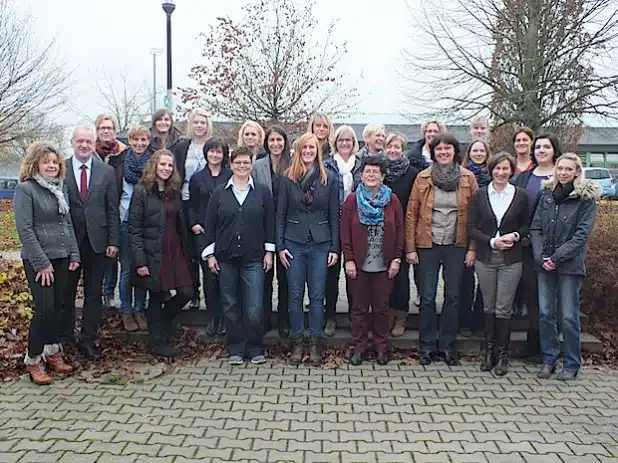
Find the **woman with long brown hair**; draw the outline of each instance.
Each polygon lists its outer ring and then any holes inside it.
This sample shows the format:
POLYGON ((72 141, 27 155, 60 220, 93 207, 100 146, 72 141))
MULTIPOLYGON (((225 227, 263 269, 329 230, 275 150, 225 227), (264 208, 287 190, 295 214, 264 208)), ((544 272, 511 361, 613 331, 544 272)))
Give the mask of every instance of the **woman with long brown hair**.
POLYGON ((192 279, 189 268, 187 227, 180 192, 181 185, 173 154, 168 150, 158 150, 152 155, 132 196, 129 219, 129 238, 132 255, 132 263, 136 273, 134 277, 137 285, 150 291, 150 296, 147 317, 152 352, 156 355, 171 357, 180 355, 180 351, 169 344, 174 318, 193 295, 192 279), (170 291, 176 292, 170 299, 170 291))
POLYGON ((288 270, 289 306, 293 350, 290 362, 298 365, 303 359, 303 339, 304 329, 303 296, 306 283, 309 291, 309 323, 311 344, 310 353, 310 363, 318 365, 322 360, 320 341, 322 335, 324 312, 324 294, 327 275, 327 268, 336 264, 339 254, 339 180, 332 171, 327 171, 322 160, 321 147, 316 135, 308 133, 301 136, 296 145, 291 164, 282 180, 279 192, 276 219, 276 237, 278 254, 284 267, 288 270))
POLYGON ((29 332, 28 347, 24 362, 31 380, 38 385, 50 384, 53 378, 45 372, 45 363, 56 373, 69 373, 74 369, 64 361, 60 341, 61 327, 59 323, 70 271, 76 270, 80 264, 80 254, 69 211, 68 194, 64 181, 66 170, 63 156, 48 141, 31 144, 21 164, 20 176, 13 200, 16 226, 22 248, 21 254, 26 275, 35 306, 29 332))
POLYGON ((181 135, 179 131, 174 125, 174 119, 172 114, 166 109, 159 109, 154 114, 152 118, 152 125, 150 130, 151 134, 150 147, 151 152, 161 149, 171 149, 178 140, 181 135))

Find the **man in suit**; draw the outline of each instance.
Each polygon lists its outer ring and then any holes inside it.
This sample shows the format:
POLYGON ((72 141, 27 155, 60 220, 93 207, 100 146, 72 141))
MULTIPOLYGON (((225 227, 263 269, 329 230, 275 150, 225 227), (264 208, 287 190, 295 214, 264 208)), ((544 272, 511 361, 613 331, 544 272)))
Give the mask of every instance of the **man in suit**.
POLYGON ((70 280, 63 310, 63 340, 70 342, 73 336, 75 321, 75 299, 79 278, 83 273, 84 291, 84 303, 81 332, 79 337, 78 348, 88 359, 96 360, 102 357, 95 344, 102 313, 102 285, 106 264, 106 257, 115 258, 119 247, 119 214, 117 184, 114 169, 94 155, 95 137, 93 130, 88 127, 79 127, 74 130, 71 142, 75 155, 67 160, 66 184, 68 188, 71 218, 82 258, 82 266, 75 272, 71 272, 70 280))

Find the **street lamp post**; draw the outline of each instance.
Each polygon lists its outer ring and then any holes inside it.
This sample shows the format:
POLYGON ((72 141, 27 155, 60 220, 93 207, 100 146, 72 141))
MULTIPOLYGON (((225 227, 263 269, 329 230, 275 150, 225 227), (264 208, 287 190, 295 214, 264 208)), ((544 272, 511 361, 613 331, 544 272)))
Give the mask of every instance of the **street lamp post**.
POLYGON ((167 108, 170 113, 173 111, 173 104, 172 99, 173 95, 172 86, 172 50, 171 27, 171 16, 177 6, 172 2, 162 2, 162 8, 166 14, 167 30, 167 108))
POLYGON ((152 115, 156 112, 158 104, 157 103, 157 56, 161 54, 162 50, 158 48, 152 48, 150 51, 153 57, 153 84, 152 107, 152 115))

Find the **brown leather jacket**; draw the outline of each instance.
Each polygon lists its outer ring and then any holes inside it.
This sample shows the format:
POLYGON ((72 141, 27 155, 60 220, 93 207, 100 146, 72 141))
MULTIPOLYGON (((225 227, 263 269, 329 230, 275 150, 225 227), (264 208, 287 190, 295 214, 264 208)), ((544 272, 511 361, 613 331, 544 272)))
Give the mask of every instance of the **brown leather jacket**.
MULTIPOLYGON (((432 213, 435 191, 431 174, 431 168, 427 168, 419 173, 413 186, 411 196, 407 208, 405 222, 405 235, 406 253, 416 252, 417 248, 432 248, 432 213)), ((460 166, 461 173, 459 187, 457 191, 457 199, 458 207, 457 211, 456 246, 475 250, 474 241, 468 240, 467 225, 468 208, 472 195, 478 188, 477 181, 473 173, 460 166)))

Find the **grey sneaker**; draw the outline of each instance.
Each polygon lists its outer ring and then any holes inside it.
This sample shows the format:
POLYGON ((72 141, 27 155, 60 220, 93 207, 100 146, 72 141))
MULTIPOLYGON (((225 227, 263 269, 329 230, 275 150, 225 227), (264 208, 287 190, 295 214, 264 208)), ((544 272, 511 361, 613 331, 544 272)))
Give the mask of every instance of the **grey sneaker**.
POLYGON ((251 363, 255 365, 260 365, 266 363, 266 359, 264 355, 256 355, 251 359, 251 363))
POLYGON ((324 336, 331 337, 335 336, 336 326, 336 321, 332 319, 328 319, 330 320, 327 320, 326 325, 323 332, 324 336))
POLYGON ((244 361, 242 357, 238 355, 233 355, 231 356, 230 356, 228 361, 229 365, 235 365, 233 366, 243 365, 244 363, 244 361))

